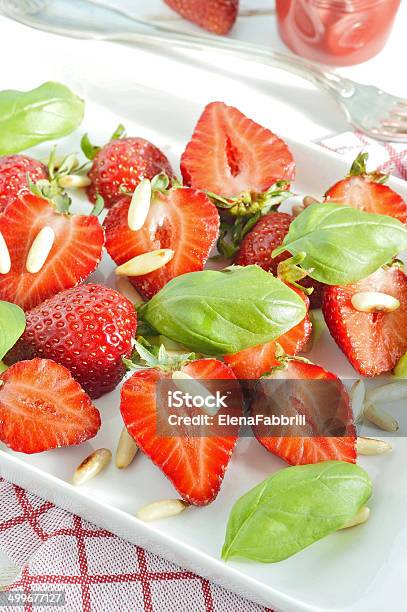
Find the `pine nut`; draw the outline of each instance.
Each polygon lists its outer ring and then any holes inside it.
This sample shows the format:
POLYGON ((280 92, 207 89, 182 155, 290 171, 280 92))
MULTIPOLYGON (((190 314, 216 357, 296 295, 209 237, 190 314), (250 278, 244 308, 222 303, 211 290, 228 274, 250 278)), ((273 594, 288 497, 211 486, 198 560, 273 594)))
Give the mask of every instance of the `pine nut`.
POLYGON ((147 179, 143 179, 136 188, 131 200, 128 212, 128 225, 131 231, 138 231, 143 227, 149 212, 151 202, 152 194, 151 182, 147 179))
POLYGON ((116 275, 121 276, 138 276, 150 273, 166 265, 174 257, 174 251, 170 249, 161 249, 153 251, 135 257, 127 262, 116 268, 116 275))
POLYGON ((394 311, 400 307, 400 303, 399 300, 388 294, 379 292, 373 292, 366 291, 354 294, 351 299, 351 303, 355 309, 361 312, 390 312, 394 311))
POLYGON ((117 289, 122 295, 128 299, 135 305, 140 305, 144 303, 143 299, 130 282, 126 277, 116 277, 116 285, 117 289))
POLYGON ((365 386, 364 381, 360 379, 355 381, 350 390, 349 396, 351 401, 351 405, 354 417, 355 422, 357 423, 361 421, 363 416, 364 409, 365 393, 365 386))
POLYGON ((340 529, 345 529, 353 527, 364 523, 367 522, 370 516, 370 510, 367 506, 363 506, 352 519, 343 525, 340 529))
POLYGON ((55 240, 55 232, 51 227, 45 226, 38 233, 33 242, 27 255, 26 266, 27 271, 34 274, 40 271, 45 263, 49 255, 55 240))
POLYGON ((368 391, 366 395, 366 401, 370 403, 383 402, 391 402, 396 401, 407 398, 407 382, 398 381, 400 382, 389 383, 375 388, 368 391))
POLYGON ((95 451, 82 461, 82 462, 77 468, 74 473, 72 481, 74 485, 81 485, 90 480, 100 473, 110 462, 112 457, 111 451, 104 448, 102 448, 95 451))
POLYGON ((301 214, 304 210, 304 206, 302 205, 294 205, 292 208, 291 213, 293 217, 296 217, 301 214))
POLYGON ((134 458, 138 451, 138 447, 136 443, 132 437, 125 426, 122 431, 120 436, 119 441, 116 452, 115 460, 117 468, 122 469, 128 467, 132 462, 134 458))
POLYGON ((11 261, 9 251, 6 243, 2 233, 0 231, 0 274, 8 274, 11 269, 11 261))
POLYGON ((171 499, 169 500, 165 500, 154 502, 139 509, 136 516, 141 520, 147 522, 175 516, 184 511, 190 505, 182 499, 171 499))
POLYGON ((377 455, 384 454, 391 451, 392 449, 391 445, 386 442, 382 440, 368 437, 357 437, 357 455, 377 455))
POLYGON ((87 187, 91 184, 91 180, 88 176, 76 175, 66 175, 59 178, 58 182, 61 187, 65 189, 79 188, 83 188, 87 187))
POLYGON ((320 203, 317 199, 311 196, 305 196, 303 199, 303 207, 306 208, 313 204, 320 203))
POLYGON ((389 413, 378 407, 373 404, 365 404, 365 407, 363 415, 368 420, 384 431, 393 432, 397 431, 399 428, 399 424, 389 413))

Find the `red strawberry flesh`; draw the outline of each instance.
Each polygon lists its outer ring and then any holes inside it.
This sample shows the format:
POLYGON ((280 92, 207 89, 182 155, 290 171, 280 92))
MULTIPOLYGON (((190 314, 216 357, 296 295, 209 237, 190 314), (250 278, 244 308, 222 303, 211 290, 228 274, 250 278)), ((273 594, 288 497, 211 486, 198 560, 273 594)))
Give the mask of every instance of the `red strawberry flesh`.
POLYGON ((388 186, 378 183, 366 176, 362 175, 349 177, 338 182, 329 189, 325 196, 325 201, 330 202, 338 203, 360 209, 366 212, 391 216, 399 220, 403 223, 407 223, 407 204, 400 195, 388 186))
POLYGON ((147 218, 142 229, 136 232, 130 230, 128 226, 128 213, 130 198, 124 198, 109 211, 104 223, 106 234, 106 247, 113 260, 120 265, 137 256, 157 249, 168 248, 175 251, 173 259, 162 268, 148 274, 129 278, 133 285, 145 298, 150 299, 171 279, 184 273, 202 270, 218 235, 219 223, 219 215, 215 206, 204 193, 188 188, 170 190, 167 195, 157 193, 154 198, 147 218))
POLYGON ((286 144, 269 130, 256 123, 244 115, 240 111, 221 102, 213 102, 206 107, 196 126, 194 133, 181 158, 181 169, 185 184, 226 197, 234 197, 246 191, 262 193, 278 180, 291 181, 294 177, 295 163, 292 155, 286 144))
POLYGON ((99 412, 93 405, 90 399, 66 368, 52 361, 43 359, 35 359, 15 364, 0 376, 1 383, 0 392, 0 440, 14 451, 26 453, 36 453, 63 446, 77 445, 95 436, 101 425, 99 412))
POLYGON ((306 425, 290 424, 286 426, 269 427, 262 424, 253 427, 253 431, 258 440, 266 449, 292 465, 308 464, 331 460, 337 460, 356 463, 356 434, 348 394, 340 380, 333 374, 316 365, 293 360, 289 362, 284 368, 275 370, 270 376, 261 380, 251 403, 251 412, 253 416, 261 414, 282 414, 288 416, 305 416, 306 425), (285 381, 280 387, 272 385, 281 380, 285 381), (331 435, 321 435, 327 428, 331 435), (341 435, 337 435, 337 430, 341 430, 341 435), (268 435, 271 430, 274 436, 268 435))
POLYGON ((327 287, 324 294, 322 307, 325 319, 331 334, 356 370, 362 375, 371 377, 392 370, 401 356, 407 351, 407 276, 402 270, 395 267, 381 268, 372 275, 352 285, 327 287), (370 291, 388 294, 398 299, 401 307, 392 312, 360 312, 353 307, 351 300, 355 293, 370 291))
MULTIPOLYGON (((181 435, 164 437, 157 434, 158 415, 163 412, 157 407, 156 396, 158 383, 171 375, 154 369, 137 372, 123 385, 121 395, 121 413, 126 426, 138 445, 164 473, 171 481, 183 499, 194 505, 204 505, 210 503, 217 496, 225 472, 237 440, 237 435, 220 437, 215 435, 194 437, 189 437, 185 430, 181 435)), ((226 365, 214 359, 200 359, 181 368, 187 374, 200 381, 236 380, 232 370, 226 365)), ((239 410, 241 409, 239 392, 239 410)))
POLYGON ((74 286, 83 281, 95 270, 101 258, 104 241, 103 229, 95 216, 72 215, 57 213, 52 205, 47 201, 26 192, 9 203, 0 219, 0 231, 7 245, 10 254, 11 268, 10 273, 0 275, 0 299, 17 304, 25 310, 31 309, 58 292, 74 286), (44 226, 52 228, 55 234, 55 240, 51 250, 41 270, 34 274, 27 271, 26 266, 28 253, 34 240, 44 226))

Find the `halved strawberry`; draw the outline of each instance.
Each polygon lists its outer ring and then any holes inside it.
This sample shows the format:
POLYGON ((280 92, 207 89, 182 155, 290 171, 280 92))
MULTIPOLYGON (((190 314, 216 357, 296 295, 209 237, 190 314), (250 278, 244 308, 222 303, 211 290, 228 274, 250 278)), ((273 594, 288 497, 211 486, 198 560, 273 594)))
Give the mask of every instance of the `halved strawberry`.
POLYGON ((255 436, 266 449, 293 465, 307 464, 330 460, 338 460, 356 463, 356 434, 348 394, 340 380, 333 374, 316 365, 304 361, 289 360, 284 364, 275 368, 272 373, 260 380, 252 397, 250 409, 252 416, 278 416, 297 417, 305 416, 305 424, 296 424, 294 419, 289 425, 267 426, 264 422, 252 427, 255 436))
POLYGON ((218 235, 219 225, 219 215, 215 206, 204 193, 190 188, 173 188, 163 192, 155 191, 146 221, 139 231, 131 231, 128 225, 128 212, 131 198, 125 197, 110 210, 104 222, 106 234, 106 247, 113 260, 120 265, 137 256, 157 249, 168 248, 175 252, 171 261, 156 271, 129 279, 136 288, 148 300, 163 287, 168 281, 177 276, 189 272, 202 270, 218 235))
POLYGON ((181 169, 185 184, 229 198, 235 197, 243 192, 253 192, 262 193, 266 191, 278 180, 290 181, 294 178, 295 162, 287 144, 273 133, 247 117, 237 109, 220 102, 213 102, 206 107, 197 123, 193 136, 181 158, 181 169))
MULTIPOLYGON (((137 444, 163 472, 171 481, 183 499, 194 505, 205 505, 211 502, 219 492, 225 471, 229 462, 237 440, 238 427, 234 435, 218 436, 209 427, 205 436, 205 427, 202 428, 202 435, 191 437, 188 429, 180 426, 178 435, 159 436, 161 420, 168 417, 168 412, 164 413, 157 400, 158 386, 166 380, 171 380, 171 373, 156 368, 138 371, 123 385, 121 393, 121 412, 125 425, 137 444)), ((236 408, 241 415, 241 395, 233 372, 226 364, 214 359, 200 359, 183 366, 180 370, 193 378, 202 381, 231 380, 238 400, 236 408)))
POLYGON ((407 350, 407 275, 398 267, 380 268, 380 269, 370 276, 352 285, 326 287, 323 299, 323 314, 331 334, 350 362, 359 373, 365 376, 375 376, 393 369, 399 359, 407 350), (360 312, 353 307, 351 300, 353 295, 360 292, 376 292, 388 294, 398 299, 401 306, 392 312, 360 312))
MULTIPOLYGON (((310 337, 312 332, 312 325, 309 316, 307 315, 300 323, 277 339, 264 344, 252 347, 231 355, 225 355, 224 360, 233 370, 237 378, 243 380, 256 380, 268 372, 279 363, 276 358, 277 343, 287 355, 294 356, 304 348, 310 337)), ((291 288, 304 298, 308 310, 309 304, 308 298, 304 293, 293 287, 291 288)))
POLYGON ((332 186, 325 194, 325 201, 338 203, 353 207, 358 208, 366 212, 391 216, 399 220, 404 223, 407 222, 407 204, 399 194, 389 187, 383 184, 387 177, 375 172, 369 174, 366 169, 366 163, 368 156, 366 153, 358 156, 354 162, 349 174, 345 179, 341 180, 332 186))
POLYGON ((0 230, 10 254, 11 268, 8 274, 0 274, 0 299, 18 304, 25 310, 29 310, 60 291, 74 286, 86 279, 96 268, 101 258, 104 241, 103 229, 96 216, 83 216, 57 212, 54 206, 48 201, 33 195, 28 192, 23 192, 6 206, 4 213, 0 218, 0 230), (26 266, 28 254, 35 238, 43 227, 51 227, 55 234, 55 240, 43 267, 36 273, 29 273, 26 266))
POLYGON ((100 415, 88 396, 74 379, 66 368, 50 360, 37 358, 30 361, 19 362, 0 375, 0 440, 14 451, 26 453, 36 453, 63 446, 77 445, 95 436, 101 425, 100 415))

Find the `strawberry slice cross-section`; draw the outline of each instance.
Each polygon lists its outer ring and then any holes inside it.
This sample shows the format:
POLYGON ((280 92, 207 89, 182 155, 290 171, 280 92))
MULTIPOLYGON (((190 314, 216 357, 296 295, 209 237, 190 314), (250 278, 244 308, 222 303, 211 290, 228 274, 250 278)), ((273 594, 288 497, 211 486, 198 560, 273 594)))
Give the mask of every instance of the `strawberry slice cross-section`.
POLYGON ((49 201, 26 192, 21 194, 14 200, 9 202, 0 218, 0 231, 9 252, 11 267, 9 272, 0 274, 0 299, 15 303, 25 310, 29 310, 60 291, 73 287, 86 279, 96 268, 101 258, 104 241, 103 229, 97 217, 58 212, 49 201), (43 228, 50 228, 55 237, 51 248, 41 268, 35 273, 27 271, 27 259, 35 239, 43 228))
POLYGON ((213 102, 206 107, 197 124, 193 136, 181 158, 181 169, 185 184, 229 198, 235 197, 243 192, 253 192, 262 193, 268 190, 272 184, 279 180, 291 181, 294 177, 295 163, 287 144, 270 131, 247 117, 237 109, 220 102, 213 102))
MULTIPOLYGON (((211 502, 217 495, 237 440, 238 427, 234 435, 226 435, 203 428, 200 435, 189 435, 188 429, 181 428, 172 435, 159 435, 159 425, 164 417, 157 400, 157 390, 162 382, 171 378, 171 374, 153 368, 135 372, 123 386, 121 394, 121 413, 127 429, 138 445, 162 471, 167 476, 184 500, 193 505, 205 505, 211 502)), ((231 369, 223 363, 215 359, 200 359, 183 366, 180 370, 188 376, 198 380, 200 384, 206 380, 211 384, 218 380, 230 381, 236 387, 234 396, 237 400, 236 411, 241 413, 241 397, 238 383, 231 369)))
POLYGON ((174 253, 172 259, 166 265, 155 271, 128 279, 145 298, 150 299, 171 279, 184 273, 202 270, 217 239, 219 228, 219 215, 215 206, 205 194, 197 190, 189 188, 173 188, 164 192, 154 192, 147 217, 142 228, 134 232, 128 226, 128 214, 131 198, 125 197, 110 210, 104 222, 106 234, 106 247, 113 260, 120 265, 139 255, 160 249, 171 249, 174 253))
POLYGON ((301 416, 305 418, 305 424, 294 420, 286 425, 271 427, 260 422, 252 428, 257 439, 269 451, 293 465, 316 463, 323 461, 334 460, 356 463, 356 433, 348 394, 342 382, 333 374, 314 364, 294 359, 286 361, 261 380, 251 400, 250 408, 252 416, 264 414, 291 417, 301 416))
POLYGON ((95 436, 101 425, 99 412, 93 405, 89 397, 72 377, 69 371, 65 367, 50 360, 37 358, 30 361, 22 361, 12 366, 0 376, 0 440, 14 451, 32 454, 63 446, 77 445, 95 436))

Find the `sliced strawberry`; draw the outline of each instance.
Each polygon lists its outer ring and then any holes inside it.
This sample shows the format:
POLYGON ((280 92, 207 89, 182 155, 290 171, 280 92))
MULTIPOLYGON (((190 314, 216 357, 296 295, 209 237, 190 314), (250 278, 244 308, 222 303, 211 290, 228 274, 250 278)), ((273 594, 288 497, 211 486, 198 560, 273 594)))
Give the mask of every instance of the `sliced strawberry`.
POLYGON ((290 417, 305 416, 305 425, 295 423, 270 427, 263 423, 253 426, 253 432, 261 444, 269 451, 293 465, 307 464, 330 460, 338 460, 356 463, 356 434, 348 394, 340 380, 333 374, 314 364, 291 360, 285 366, 276 368, 271 374, 260 381, 252 398, 250 407, 252 416, 275 415, 279 417, 283 415, 290 417), (287 381, 279 385, 275 381, 287 381), (322 437, 322 433, 330 434, 322 437))
POLYGON ((60 291, 74 286, 86 279, 96 268, 101 258, 104 241, 103 229, 96 217, 58 213, 48 201, 26 192, 9 203, 0 219, 0 231, 10 252, 11 268, 9 273, 0 275, 0 299, 18 304, 25 310, 29 310, 60 291), (51 227, 55 233, 55 241, 43 266, 38 273, 29 273, 26 268, 27 256, 34 240, 43 227, 51 227))
POLYGON ((8 202, 14 199, 21 190, 28 187, 28 183, 27 174, 31 181, 34 183, 41 179, 49 179, 48 168, 42 163, 30 157, 23 155, 9 155, 0 157, 0 212, 4 209, 8 202))
POLYGON ((238 16, 239 0, 205 0, 203 3, 202 0, 165 0, 166 4, 186 19, 209 31, 222 35, 227 34, 233 26, 238 16))
MULTIPOLYGON (((237 440, 237 434, 223 437, 209 434, 205 437, 205 429, 200 436, 190 437, 187 430, 180 429, 180 435, 164 437, 157 434, 159 421, 163 416, 157 404, 157 385, 166 379, 170 379, 172 375, 156 369, 150 369, 136 372, 123 386, 121 394, 121 411, 126 427, 139 446, 163 472, 171 481, 183 499, 194 505, 204 505, 210 503, 218 493, 228 464, 237 440)), ((201 359, 184 366, 181 370, 198 381, 236 380, 232 370, 226 365, 216 359, 201 359)), ((236 396, 239 400, 237 408, 241 415, 241 397, 239 391, 236 396)))
POLYGON ((195 131, 181 158, 181 170, 185 183, 198 189, 206 190, 231 199, 245 191, 263 193, 278 180, 291 181, 294 177, 295 163, 292 155, 286 144, 269 130, 249 119, 238 110, 221 102, 213 102, 206 107, 196 126, 195 131))
POLYGON ((326 287, 323 299, 323 311, 325 319, 331 334, 350 362, 359 373, 365 376, 375 376, 393 369, 399 359, 407 350, 407 276, 403 271, 395 267, 381 268, 372 275, 352 285, 326 287), (351 300, 354 294, 365 291, 385 293, 399 299, 400 307, 392 312, 360 312, 353 307, 351 300))
MULTIPOLYGON (((232 368, 237 378, 241 380, 257 380, 263 375, 269 372, 275 366, 279 364, 276 358, 277 345, 279 345, 287 355, 294 356, 304 348, 310 337, 312 332, 312 325, 308 314, 300 323, 277 339, 261 345, 249 348, 232 355, 228 355, 224 357, 224 361, 232 368)), ((306 295, 302 292, 292 287, 304 299, 308 309, 309 301, 306 295)))
POLYGON ((366 164, 368 157, 368 153, 360 153, 353 163, 349 174, 345 179, 341 180, 332 186, 325 194, 325 201, 339 203, 360 209, 366 212, 386 215, 394 217, 404 223, 407 221, 407 204, 399 194, 389 187, 383 184, 387 177, 377 172, 367 173, 366 164))
POLYGON ((150 207, 148 216, 141 230, 136 232, 129 230, 128 221, 129 198, 123 198, 109 212, 104 223, 106 234, 106 248, 116 264, 121 265, 134 257, 157 249, 168 248, 175 252, 173 259, 163 267, 151 273, 129 279, 139 292, 148 299, 156 293, 171 279, 187 272, 202 270, 218 235, 219 225, 219 216, 215 206, 204 193, 188 188, 173 188, 165 193, 156 192, 150 207))
MULTIPOLYGON (((289 230, 291 224, 294 219, 292 215, 277 211, 279 212, 272 212, 260 218, 253 228, 245 237, 235 258, 234 264, 243 266, 256 264, 277 276, 278 265, 292 256, 289 252, 285 251, 276 257, 272 257, 273 250, 280 246, 283 242, 289 230)), ((298 282, 300 285, 313 290, 310 296, 310 302, 311 308, 320 308, 322 301, 323 284, 309 277, 307 277, 298 282)))
POLYGON ((0 376, 1 383, 0 390, 0 440, 14 451, 26 453, 36 453, 63 446, 77 445, 95 436, 101 425, 100 415, 88 396, 74 379, 66 368, 50 360, 37 358, 30 361, 23 361, 12 366, 0 376))

